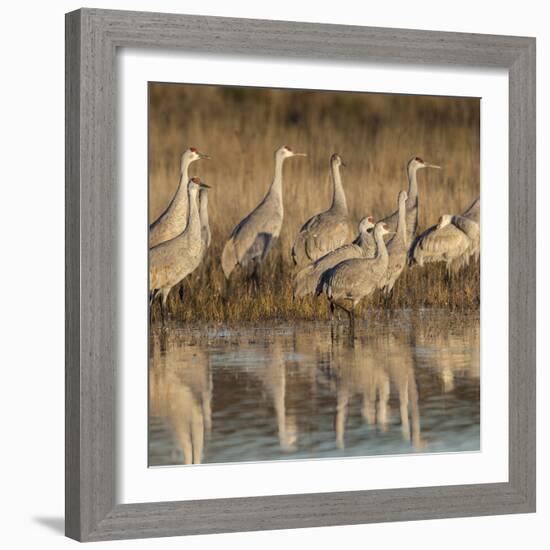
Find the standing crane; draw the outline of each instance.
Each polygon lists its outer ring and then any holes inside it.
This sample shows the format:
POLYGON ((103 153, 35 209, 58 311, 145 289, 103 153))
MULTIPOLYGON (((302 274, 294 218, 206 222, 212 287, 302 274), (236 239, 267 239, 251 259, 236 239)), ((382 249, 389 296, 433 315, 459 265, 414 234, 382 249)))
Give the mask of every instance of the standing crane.
POLYGON ((409 261, 411 265, 417 264, 422 266, 426 263, 439 262, 445 262, 448 272, 455 271, 469 262, 470 257, 479 252, 479 225, 474 221, 464 216, 442 215, 439 220, 438 224, 429 228, 416 239, 409 252, 409 261))
POLYGON ((388 254, 384 240, 384 235, 389 234, 389 225, 379 221, 374 227, 374 236, 377 248, 377 252, 375 258, 354 258, 341 262, 327 272, 323 277, 316 291, 317 296, 324 292, 330 302, 331 312, 337 306, 348 314, 352 335, 354 330, 355 314, 355 309, 358 303, 366 296, 371 294, 380 287, 388 267, 388 254), (351 303, 349 309, 342 304, 347 301, 351 303))
POLYGON ((409 249, 408 243, 406 216, 406 202, 409 194, 403 190, 398 194, 398 219, 396 233, 387 245, 388 257, 388 268, 382 285, 386 294, 390 294, 396 281, 401 274, 407 262, 407 258, 409 249))
POLYGON ((370 258, 374 257, 376 253, 376 246, 373 235, 368 231, 374 227, 374 219, 370 216, 366 216, 360 222, 358 228, 358 234, 356 238, 352 243, 344 245, 326 254, 322 257, 303 268, 296 275, 293 284, 293 294, 294 298, 300 298, 310 294, 314 293, 323 274, 328 270, 344 260, 363 257, 370 258))
POLYGON ((197 194, 200 189, 209 187, 198 178, 193 176, 188 183, 188 192, 189 208, 187 226, 179 235, 150 249, 149 255, 150 293, 150 308, 152 306, 157 294, 161 294, 161 309, 163 325, 165 320, 167 299, 171 289, 184 279, 198 267, 202 259, 202 252, 201 227, 197 202, 197 194))
POLYGON ((258 264, 264 260, 274 242, 279 236, 282 225, 284 212, 283 203, 283 164, 286 159, 296 156, 307 156, 303 153, 296 153, 289 147, 285 145, 275 152, 275 166, 274 177, 267 193, 264 198, 253 211, 237 224, 231 233, 222 253, 221 262, 225 277, 229 278, 232 272, 237 265, 244 267, 253 261, 254 267, 253 275, 257 275, 258 264))
POLYGON ((182 154, 180 170, 180 180, 174 196, 165 211, 160 215, 158 219, 151 224, 149 230, 149 247, 151 248, 165 241, 172 239, 183 231, 188 217, 188 196, 187 183, 189 180, 188 170, 191 163, 201 159, 211 159, 208 155, 200 152, 194 147, 190 147, 182 154))
MULTIPOLYGON (((428 163, 423 160, 419 157, 415 156, 408 161, 407 168, 407 174, 409 186, 408 189, 408 196, 406 204, 407 245, 410 244, 415 237, 418 225, 418 210, 419 206, 418 195, 417 170, 424 168, 431 168, 440 169, 440 166, 428 163)), ((381 220, 389 226, 391 231, 396 231, 398 219, 398 211, 381 220)))
POLYGON ((345 165, 339 155, 335 153, 331 156, 330 165, 333 188, 332 202, 329 209, 310 218, 301 228, 294 242, 292 250, 292 257, 295 265, 301 267, 320 258, 329 252, 347 243, 350 236, 350 227, 347 203, 340 173, 340 167, 345 165))

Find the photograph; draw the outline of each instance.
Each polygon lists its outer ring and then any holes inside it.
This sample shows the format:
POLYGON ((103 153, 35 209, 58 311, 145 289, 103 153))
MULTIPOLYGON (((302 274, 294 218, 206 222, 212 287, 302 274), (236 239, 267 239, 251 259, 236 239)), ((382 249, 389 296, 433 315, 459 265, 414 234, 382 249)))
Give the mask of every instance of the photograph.
POLYGON ((148 467, 200 464, 363 457, 423 453, 462 453, 480 450, 480 98, 148 82, 148 244, 149 335, 148 384, 148 467))

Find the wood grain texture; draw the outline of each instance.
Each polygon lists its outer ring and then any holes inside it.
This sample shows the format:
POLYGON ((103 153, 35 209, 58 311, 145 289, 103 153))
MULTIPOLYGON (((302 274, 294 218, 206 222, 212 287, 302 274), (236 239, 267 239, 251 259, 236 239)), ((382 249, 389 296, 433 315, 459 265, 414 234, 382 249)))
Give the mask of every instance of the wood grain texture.
POLYGON ((77 537, 81 531, 80 520, 80 465, 78 448, 80 440, 80 335, 79 328, 80 306, 80 233, 79 229, 80 221, 80 182, 78 165, 80 136, 80 14, 76 13, 66 18, 66 96, 65 100, 66 120, 65 136, 66 156, 65 193, 65 283, 66 287, 65 294, 65 422, 65 502, 66 532, 68 536, 77 537))
POLYGON ((102 39, 103 33, 82 11, 67 15, 68 33, 71 39, 67 44, 67 54, 74 72, 68 76, 68 104, 72 110, 68 117, 70 139, 67 162, 69 200, 67 204, 68 231, 66 240, 71 248, 67 263, 69 267, 67 285, 71 302, 67 319, 67 415, 71 429, 67 434, 68 465, 75 465, 75 473, 68 472, 68 497, 67 535, 84 539, 114 507, 114 426, 115 418, 114 383, 116 358, 115 309, 116 300, 114 275, 117 255, 115 250, 116 192, 114 154, 115 130, 114 50, 111 41, 102 39))
POLYGON ((519 49, 527 46, 532 39, 522 37, 441 32, 310 23, 155 13, 107 10, 84 10, 85 15, 103 28, 106 35, 115 42, 128 47, 169 48, 217 54, 244 54, 248 56, 292 57, 342 60, 347 61, 408 62, 449 65, 463 65, 483 67, 510 67, 517 58, 519 49))
POLYGON ((535 60, 535 40, 531 38, 242 19, 84 9, 66 15, 66 503, 66 535, 79 540, 99 540, 269 529, 276 529, 525 512, 535 511, 535 60), (115 392, 117 353, 116 314, 116 265, 117 189, 115 155, 115 60, 117 47, 170 48, 218 55, 237 54, 249 56, 320 59, 350 62, 406 63, 508 68, 510 85, 510 297, 509 483, 440 487, 137 504, 115 503, 115 392))
POLYGON ((509 424, 509 469, 510 483, 521 493, 534 509, 536 500, 536 298, 536 86, 536 63, 535 44, 534 39, 520 54, 509 70, 509 243, 509 424))

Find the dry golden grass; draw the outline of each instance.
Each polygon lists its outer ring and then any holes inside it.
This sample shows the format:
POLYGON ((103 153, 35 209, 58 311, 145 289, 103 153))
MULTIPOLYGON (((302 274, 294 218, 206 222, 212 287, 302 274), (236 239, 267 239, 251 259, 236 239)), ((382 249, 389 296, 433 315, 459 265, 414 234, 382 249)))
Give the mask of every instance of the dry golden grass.
MULTIPOLYGON (((441 214, 462 212, 479 194, 479 101, 472 99, 197 86, 153 84, 150 88, 149 160, 150 182, 150 221, 155 220, 171 199, 179 180, 180 154, 191 145, 212 156, 212 161, 200 161, 191 165, 191 174, 199 176, 214 188, 208 193, 212 243, 205 263, 186 280, 186 297, 182 306, 175 291, 171 297, 170 310, 180 319, 220 322, 268 319, 295 319, 324 318, 327 314, 325 301, 312 298, 293 302, 291 290, 293 268, 289 254, 295 235, 305 220, 328 207, 331 195, 328 162, 331 153, 338 152, 346 163, 342 176, 353 221, 369 214, 378 219, 396 210, 397 191, 407 188, 405 164, 415 154, 444 168, 440 171, 426 169, 419 172, 420 231, 436 222, 441 214), (225 283, 219 261, 222 249, 232 228, 264 197, 272 178, 274 150, 284 144, 309 156, 286 161, 284 171, 284 195, 285 217, 280 239, 262 270, 260 292, 248 283, 242 274, 235 273, 229 285, 225 283)), ((479 303, 479 265, 472 265, 453 281, 446 281, 443 265, 412 269, 404 273, 396 285, 390 303, 377 295, 364 304, 368 307, 445 307, 451 309, 475 309, 479 303)))

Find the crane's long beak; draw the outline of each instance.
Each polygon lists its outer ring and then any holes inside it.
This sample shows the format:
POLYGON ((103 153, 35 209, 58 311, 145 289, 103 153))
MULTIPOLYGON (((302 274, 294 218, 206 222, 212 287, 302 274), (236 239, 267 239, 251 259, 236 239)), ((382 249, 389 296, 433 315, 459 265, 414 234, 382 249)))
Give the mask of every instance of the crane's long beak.
POLYGON ((433 164, 428 163, 424 163, 425 168, 426 167, 438 169, 441 169, 441 166, 433 164))
POLYGON ((298 156, 307 157, 307 154, 303 153, 294 153, 294 156, 298 156))
POLYGON ((202 182, 199 185, 200 188, 207 189, 211 189, 211 186, 206 184, 202 182))
POLYGON ((199 158, 202 159, 210 160, 212 158, 207 154, 203 153, 199 153, 199 158))

